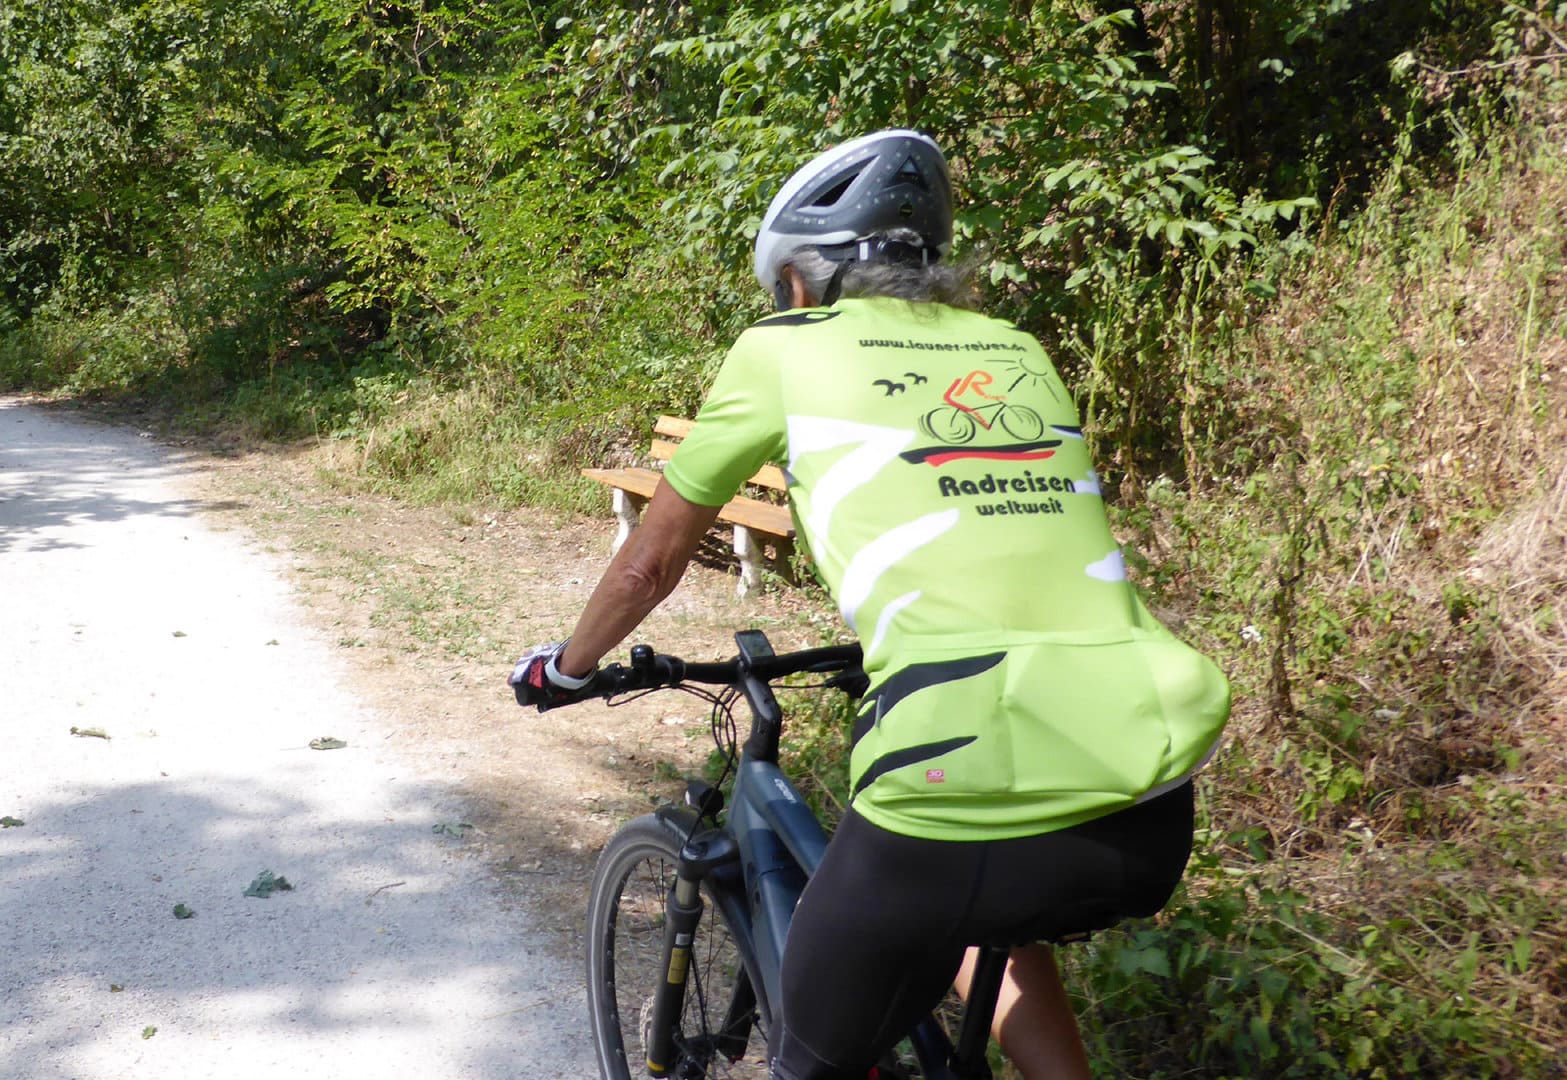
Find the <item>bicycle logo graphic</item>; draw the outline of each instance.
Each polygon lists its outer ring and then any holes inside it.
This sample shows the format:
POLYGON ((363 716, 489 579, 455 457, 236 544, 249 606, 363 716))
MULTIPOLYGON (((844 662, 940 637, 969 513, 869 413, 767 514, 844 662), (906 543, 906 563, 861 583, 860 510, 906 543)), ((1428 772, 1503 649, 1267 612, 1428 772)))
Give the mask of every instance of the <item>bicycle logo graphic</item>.
MULTIPOLYGON (((1007 403, 1006 396, 987 392, 995 377, 983 370, 975 370, 953 382, 943 396, 945 403, 920 417, 919 426, 929 437, 948 445, 965 445, 973 441, 981 428, 989 432, 997 427, 1013 438, 1023 442, 1035 440, 1042 436, 1046 426, 1042 417, 1031 407, 1007 403)), ((1014 388, 1028 375, 1022 375, 1008 389, 1014 388)))

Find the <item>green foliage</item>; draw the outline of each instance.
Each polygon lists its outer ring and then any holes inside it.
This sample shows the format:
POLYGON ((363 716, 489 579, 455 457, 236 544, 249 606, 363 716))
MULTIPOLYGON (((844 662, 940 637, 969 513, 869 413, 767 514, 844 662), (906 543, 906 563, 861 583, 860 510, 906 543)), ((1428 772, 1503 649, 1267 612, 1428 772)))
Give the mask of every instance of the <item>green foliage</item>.
POLYGON ((1081 362, 1098 438, 1111 444, 1123 469, 1136 473, 1148 447, 1178 444, 1190 414, 1163 428, 1151 401, 1197 394, 1199 374, 1174 363, 1166 328, 1184 307, 1187 336, 1204 331, 1214 282, 1237 253, 1252 250, 1280 224, 1294 229, 1314 198, 1241 196, 1211 172, 1215 159, 1154 120, 1170 84, 1150 77, 1132 11, 1120 11, 1083 22, 1074 9, 1050 4, 1025 8, 976 0, 958 6, 853 0, 826 11, 798 4, 731 6, 726 16, 682 7, 661 25, 670 36, 645 52, 621 47, 646 27, 648 13, 611 9, 596 22, 577 21, 562 44, 567 70, 582 97, 619 118, 618 176, 640 159, 663 162, 657 182, 679 190, 661 202, 680 230, 677 250, 690 263, 712 261, 714 244, 726 265, 743 266, 765 202, 787 174, 821 148, 854 133, 895 124, 931 131, 947 150, 963 189, 959 238, 985 255, 984 270, 1001 310, 1063 342, 1069 357, 1081 362))
POLYGON ((850 739, 857 704, 836 693, 825 695, 818 692, 788 701, 789 717, 781 748, 783 766, 817 814, 828 822, 836 823, 849 805, 848 773, 845 765, 851 744, 850 739))
POLYGON ((0 295, 0 326, 30 312, 61 287, 76 303, 96 301, 140 273, 148 251, 167 239, 188 192, 175 159, 184 147, 166 123, 170 102, 178 97, 185 80, 183 61, 192 6, 174 1, 140 5, 107 0, 33 0, 0 12, 0 295))
POLYGON ((826 13, 798 4, 734 8, 723 22, 691 36, 661 42, 642 63, 668 88, 660 101, 669 122, 641 130, 644 153, 673 152, 659 179, 681 182, 682 194, 664 205, 680 214, 688 253, 709 257, 706 249, 716 238, 738 265, 768 198, 784 176, 819 149, 854 133, 895 124, 928 130, 947 148, 967 194, 959 234, 989 252, 992 281, 1027 282, 1030 272, 1061 275, 1073 287, 1120 259, 1134 259, 1139 237, 1177 248, 1190 238, 1229 248, 1256 241, 1246 226, 1293 213, 1305 200, 1243 202, 1202 176, 1213 161, 1192 145, 1174 144, 1146 123, 1153 98, 1169 86, 1143 77, 1138 55, 1117 50, 1115 33, 1129 25, 1126 11, 1082 23, 1072 10, 1048 5, 1019 10, 996 3, 969 2, 957 8, 873 0, 852 0, 826 13), (1088 259, 1076 267, 1059 262, 1061 249, 1088 259))
MULTIPOLYGON (((1113 1075, 1168 1076, 1349 1077, 1561 1075, 1555 1049, 1513 1011, 1507 990, 1537 958, 1533 941, 1560 941, 1549 894, 1524 886, 1497 900, 1471 872, 1433 879, 1418 850, 1403 854, 1371 845, 1346 851, 1340 873, 1359 873, 1365 883, 1355 894, 1334 896, 1287 879, 1283 866, 1265 864, 1246 869, 1219 857, 1221 835, 1199 830, 1199 847, 1182 892, 1157 921, 1124 927, 1066 952, 1068 984, 1079 989, 1086 1037, 1100 1070, 1113 1075)), ((1560 843, 1560 824, 1549 835, 1522 842, 1538 855, 1560 843)), ((1517 828, 1499 813, 1492 820, 1518 844, 1517 828)))
MULTIPOLYGON (((1202 36, 1201 13, 1110 8, 1086 21, 1071 7, 972 0, 955 9, 901 0, 855 0, 824 10, 797 4, 561 7, 250 1, 213 8, 192 0, 125 11, 99 1, 79 8, 36 3, 13 15, 2 77, 1 191, 27 192, 35 203, 1 211, 18 223, 1 326, 49 299, 65 315, 92 305, 130 265, 175 284, 172 305, 202 385, 213 394, 291 363, 327 363, 341 383, 354 352, 379 351, 371 366, 427 374, 481 367, 549 398, 563 359, 601 353, 606 328, 667 300, 659 275, 697 277, 704 310, 647 352, 637 340, 590 381, 687 387, 701 375, 691 345, 728 337, 755 309, 712 262, 738 269, 761 207, 781 176, 822 145, 868 128, 901 122, 930 130, 949 148, 966 196, 959 233, 984 261, 1000 308, 1063 343, 1063 359, 1079 365, 1102 445, 1130 478, 1163 467, 1161 447, 1184 444, 1189 465, 1196 435, 1192 404, 1212 375, 1169 359, 1209 327, 1214 285, 1223 267, 1313 206, 1309 194, 1241 195, 1229 177, 1263 176, 1213 133, 1222 103, 1232 128, 1253 126, 1237 98, 1189 76, 1257 56, 1221 43, 1335 49, 1369 71, 1388 48, 1417 46, 1439 12, 1374 25, 1389 32, 1362 56, 1339 25, 1363 17, 1366 5, 1301 3, 1214 26, 1220 47, 1202 36), (623 298, 591 299, 592 283, 624 275, 646 266, 623 298), (1152 406, 1172 395, 1189 401, 1176 417, 1152 406), (131 203, 125 212, 96 213, 109 195, 131 203), (220 301, 255 296, 243 313, 220 301)), ((1273 272, 1261 267, 1248 280, 1265 295, 1273 272)), ((1370 96, 1362 109, 1387 112, 1391 98, 1370 96)))

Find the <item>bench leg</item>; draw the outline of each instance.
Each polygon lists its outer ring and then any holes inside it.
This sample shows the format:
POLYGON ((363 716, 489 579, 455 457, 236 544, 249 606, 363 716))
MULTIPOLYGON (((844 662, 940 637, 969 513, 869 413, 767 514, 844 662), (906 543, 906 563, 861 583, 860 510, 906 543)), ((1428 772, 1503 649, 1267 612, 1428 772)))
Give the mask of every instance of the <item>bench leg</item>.
POLYGON ((645 500, 623 489, 615 489, 612 494, 612 508, 618 523, 617 533, 612 542, 612 555, 618 553, 633 529, 639 525, 641 508, 645 500))
POLYGON ((740 578, 737 588, 738 596, 743 597, 751 590, 758 587, 761 582, 761 568, 762 550, 760 545, 749 529, 735 524, 733 547, 740 563, 740 578))
POLYGON ((781 537, 776 541, 774 567, 775 571, 786 584, 793 586, 798 584, 791 562, 794 544, 787 538, 781 537))

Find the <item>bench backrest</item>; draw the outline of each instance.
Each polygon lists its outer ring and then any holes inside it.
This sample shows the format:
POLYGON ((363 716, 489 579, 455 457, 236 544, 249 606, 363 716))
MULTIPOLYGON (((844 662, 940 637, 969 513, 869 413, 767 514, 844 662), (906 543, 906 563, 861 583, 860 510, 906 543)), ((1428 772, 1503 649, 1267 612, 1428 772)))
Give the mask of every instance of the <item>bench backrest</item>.
MULTIPOLYGON (((694 425, 693 420, 672 416, 659 416, 654 426, 655 436, 650 445, 650 456, 663 461, 669 461, 679 444, 675 442, 687 436, 694 425)), ((787 491, 787 485, 782 471, 776 466, 769 464, 763 466, 749 479, 750 483, 780 491, 787 491)))

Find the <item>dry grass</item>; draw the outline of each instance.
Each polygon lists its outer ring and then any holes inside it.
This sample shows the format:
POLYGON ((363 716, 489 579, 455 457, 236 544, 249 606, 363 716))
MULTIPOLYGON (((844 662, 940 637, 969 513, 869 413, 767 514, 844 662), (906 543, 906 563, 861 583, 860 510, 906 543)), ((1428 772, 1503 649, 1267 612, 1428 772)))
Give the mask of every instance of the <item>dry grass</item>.
POLYGON ((1558 712, 1567 695, 1567 451, 1562 451, 1540 491, 1486 531, 1476 548, 1469 572, 1495 593, 1503 633, 1499 642, 1509 662, 1532 673, 1541 688, 1539 704, 1548 712, 1558 712))
MULTIPOLYGON (((1284 288, 1286 300, 1241 331, 1227 408, 1238 418, 1214 455, 1222 460, 1242 446, 1258 463, 1229 487, 1184 500, 1145 531, 1150 552, 1171 585, 1165 598, 1218 653, 1239 689, 1229 766, 1215 783, 1214 814, 1230 867, 1250 867, 1261 882, 1302 892, 1332 931, 1308 948, 1339 957, 1350 985, 1392 987, 1432 1016, 1457 1002, 1494 1040, 1551 1061, 1567 1042, 1567 759, 1567 153, 1567 124, 1558 116, 1524 140, 1474 161, 1446 192, 1390 193, 1323 246, 1284 288), (1274 701, 1269 660, 1277 645, 1291 680, 1285 709, 1274 701), (1249 623, 1261 636, 1249 643, 1238 631, 1249 623)), ((1522 1076, 1502 1054, 1481 1072, 1522 1076)))

